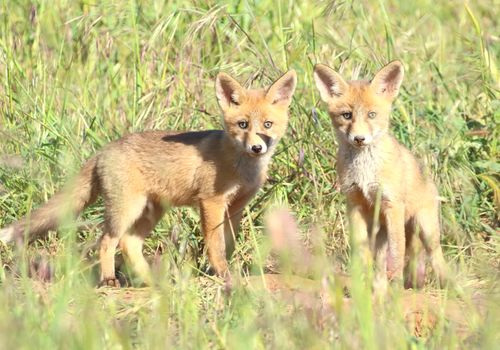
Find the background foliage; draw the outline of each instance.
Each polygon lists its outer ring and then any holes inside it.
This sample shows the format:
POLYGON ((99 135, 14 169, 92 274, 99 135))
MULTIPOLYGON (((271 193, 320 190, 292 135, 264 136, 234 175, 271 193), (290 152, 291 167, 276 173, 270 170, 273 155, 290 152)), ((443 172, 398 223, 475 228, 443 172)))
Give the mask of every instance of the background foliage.
MULTIPOLYGON (((105 144, 127 133, 150 129, 200 130, 222 127, 214 92, 214 76, 224 70, 251 87, 267 85, 291 67, 298 72, 299 82, 292 106, 289 131, 275 155, 268 182, 248 208, 233 266, 236 273, 278 270, 268 252, 262 217, 269 206, 287 206, 295 213, 305 244, 324 260, 323 274, 335 269, 346 270, 350 261, 343 200, 335 185, 336 140, 328 117, 311 78, 314 63, 327 63, 351 79, 369 77, 392 58, 403 60, 406 72, 401 93, 394 107, 392 129, 398 139, 417 153, 438 185, 442 198, 443 243, 447 259, 457 272, 457 282, 472 291, 495 287, 499 269, 498 218, 500 195, 498 180, 499 100, 500 4, 499 0, 457 1, 338 1, 97 1, 0 1, 0 227, 10 223, 49 198, 82 163, 105 144)), ((239 290, 229 302, 220 297, 220 285, 198 283, 208 266, 202 251, 197 212, 191 209, 170 210, 147 243, 146 250, 161 271, 161 287, 156 291, 131 290, 130 299, 96 298, 92 243, 98 238, 102 212, 100 202, 84 213, 85 230, 66 229, 24 252, 2 249, 3 283, 0 289, 0 343, 18 347, 145 347, 173 346, 184 347, 322 347, 329 343, 345 347, 452 347, 460 345, 489 346, 497 336, 490 318, 471 320, 470 336, 464 340, 445 322, 431 335, 416 339, 391 311, 375 316, 361 308, 341 320, 319 328, 297 308, 290 311, 282 300, 257 293, 250 296, 239 290), (48 285, 28 276, 30 262, 41 257, 50 262, 55 275, 48 285), (90 257, 83 263, 82 254, 90 257)))

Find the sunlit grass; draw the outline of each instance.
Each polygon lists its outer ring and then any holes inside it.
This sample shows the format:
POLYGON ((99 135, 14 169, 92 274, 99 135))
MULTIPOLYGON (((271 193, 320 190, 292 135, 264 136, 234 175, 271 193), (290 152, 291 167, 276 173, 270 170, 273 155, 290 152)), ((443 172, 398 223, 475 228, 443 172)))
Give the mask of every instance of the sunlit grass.
MULTIPOLYGON (((264 229, 264 217, 271 205, 291 208, 298 222, 302 241, 313 253, 315 266, 302 277, 313 277, 313 290, 328 296, 325 306, 337 312, 321 314, 315 304, 308 308, 305 295, 297 300, 254 287, 237 288, 230 299, 224 297, 220 281, 206 275, 209 265, 203 252, 197 212, 191 209, 170 210, 144 247, 158 271, 159 288, 96 291, 96 258, 92 245, 99 236, 103 203, 98 203, 84 213, 85 229, 68 228, 21 251, 1 249, 0 343, 5 348, 103 347, 260 348, 422 348, 491 347, 498 343, 499 305, 497 285, 500 257, 498 234, 499 181, 498 148, 500 116, 498 58, 500 54, 499 5, 487 0, 470 2, 406 1, 268 1, 248 2, 130 1, 126 2, 36 1, 1 1, 0 7, 0 227, 8 224, 48 199, 88 158, 109 141, 127 133, 149 129, 199 130, 222 127, 214 92, 214 76, 223 69, 250 87, 268 84, 290 67, 296 70, 300 81, 292 104, 289 130, 274 158, 267 183, 247 209, 233 265, 235 276, 295 269, 271 255, 264 229), (318 62, 326 63, 352 78, 368 77, 384 64, 396 57, 404 62, 406 73, 401 93, 394 107, 392 129, 397 138, 416 152, 439 187, 442 204, 442 239, 445 255, 465 291, 466 321, 461 330, 444 311, 432 329, 417 334, 405 321, 397 303, 404 298, 396 290, 393 301, 384 306, 372 305, 364 279, 354 272, 351 301, 344 301, 343 289, 335 283, 335 272, 350 271, 351 261, 344 200, 335 185, 335 142, 332 127, 312 80, 312 66, 318 62), (55 277, 46 285, 30 272, 31 260, 49 261, 55 277), (478 294, 488 313, 477 314, 473 306, 478 294)), ((426 292, 448 296, 448 291, 435 291, 431 280, 426 292)), ((298 280, 296 287, 304 287, 304 280, 298 280)))

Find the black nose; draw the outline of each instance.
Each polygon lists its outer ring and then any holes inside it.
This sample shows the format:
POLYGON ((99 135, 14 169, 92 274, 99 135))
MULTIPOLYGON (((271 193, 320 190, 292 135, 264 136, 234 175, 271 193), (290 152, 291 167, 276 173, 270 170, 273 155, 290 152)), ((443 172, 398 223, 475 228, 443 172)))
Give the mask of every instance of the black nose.
POLYGON ((262 151, 262 146, 260 145, 253 145, 251 149, 252 149, 253 152, 258 154, 259 153, 262 151))
POLYGON ((354 139, 356 143, 360 144, 364 142, 365 141, 365 137, 363 136, 355 136, 354 139))

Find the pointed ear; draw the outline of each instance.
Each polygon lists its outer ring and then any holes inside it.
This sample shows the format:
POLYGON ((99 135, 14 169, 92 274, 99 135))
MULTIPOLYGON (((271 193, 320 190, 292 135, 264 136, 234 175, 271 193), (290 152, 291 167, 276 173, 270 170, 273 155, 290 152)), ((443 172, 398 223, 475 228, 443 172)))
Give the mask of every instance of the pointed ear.
POLYGON ((324 102, 328 102, 332 98, 339 97, 345 93, 348 87, 348 85, 344 80, 339 74, 329 67, 323 64, 316 64, 314 68, 314 72, 313 74, 316 85, 320 93, 321 98, 324 102))
POLYGON ((386 98, 391 101, 397 97, 404 75, 404 69, 402 63, 399 61, 393 61, 382 68, 375 76, 371 82, 371 86, 374 91, 378 94, 386 98))
POLYGON ((226 73, 221 72, 217 75, 215 87, 216 87, 216 95, 220 106, 223 111, 230 107, 232 105, 237 105, 241 104, 245 94, 245 89, 234 79, 226 73))
POLYGON ((287 107, 290 105, 292 97, 296 87, 297 81, 296 73, 294 70, 290 70, 273 83, 269 89, 267 90, 266 97, 273 104, 281 104, 287 107))

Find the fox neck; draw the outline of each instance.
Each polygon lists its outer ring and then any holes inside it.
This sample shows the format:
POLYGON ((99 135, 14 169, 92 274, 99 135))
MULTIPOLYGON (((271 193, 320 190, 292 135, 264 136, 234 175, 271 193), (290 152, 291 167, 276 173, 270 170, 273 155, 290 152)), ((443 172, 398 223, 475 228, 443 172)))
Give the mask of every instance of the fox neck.
POLYGON ((339 138, 339 149, 338 153, 339 165, 342 164, 339 169, 341 191, 345 193, 356 189, 361 190, 365 198, 370 199, 374 199, 378 190, 380 184, 380 180, 378 174, 383 164, 385 158, 384 153, 384 144, 389 141, 390 136, 384 133, 371 144, 364 147, 357 147, 348 142, 345 135, 337 135, 339 138))
POLYGON ((256 157, 252 156, 235 144, 230 135, 225 133, 223 149, 227 150, 227 155, 232 154, 229 158, 231 166, 239 178, 248 183, 255 183, 258 185, 264 181, 267 173, 268 165, 275 150, 275 145, 270 146, 265 154, 256 157))

